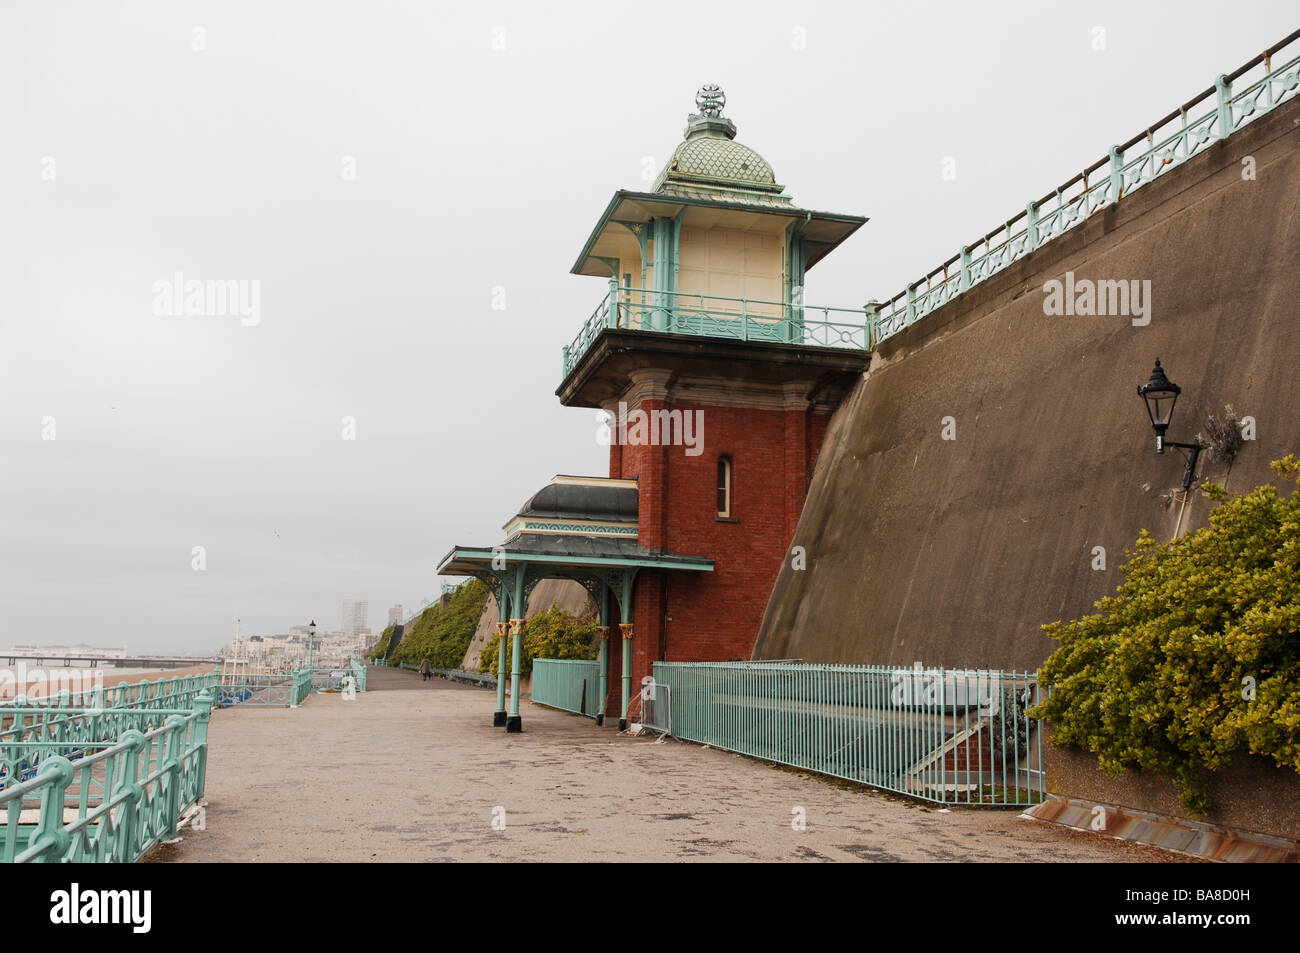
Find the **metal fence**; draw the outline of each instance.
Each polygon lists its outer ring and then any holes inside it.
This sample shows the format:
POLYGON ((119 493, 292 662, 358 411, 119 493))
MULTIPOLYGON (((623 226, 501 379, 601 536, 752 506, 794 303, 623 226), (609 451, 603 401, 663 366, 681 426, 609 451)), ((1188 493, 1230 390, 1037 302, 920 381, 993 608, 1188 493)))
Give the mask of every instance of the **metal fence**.
POLYGON ((75 710, 41 706, 4 709, 5 730, 0 740, 0 788, 0 861, 133 862, 158 843, 174 838, 183 815, 203 799, 207 756, 207 728, 213 698, 201 692, 190 709, 157 709, 75 710))
POLYGON ((1122 144, 1112 146, 1105 155, 1042 198, 1030 202, 1006 222, 960 250, 939 267, 888 300, 879 310, 879 338, 887 338, 994 274, 1146 184, 1162 176, 1298 94, 1300 74, 1300 31, 1295 32, 1231 73, 1217 78, 1215 84, 1122 144))
POLYGON ((256 707, 293 707, 302 703, 311 692, 313 676, 310 670, 301 669, 290 672, 276 673, 243 673, 222 675, 217 690, 219 707, 225 708, 237 705, 256 707))
POLYGON ((667 735, 673 734, 671 695, 671 687, 667 684, 651 680, 642 686, 639 697, 641 703, 640 722, 644 729, 667 735))
POLYGON ((69 709, 103 709, 154 708, 189 709, 201 692, 215 693, 219 678, 215 669, 212 673, 182 676, 163 677, 131 683, 121 682, 108 687, 100 686, 77 692, 62 690, 44 696, 30 697, 23 694, 8 702, 0 702, 0 715, 15 707, 53 707, 69 709))
POLYGON ((673 736, 943 804, 1030 805, 1044 799, 1041 723, 1024 713, 1040 700, 1036 674, 1023 672, 776 663, 654 663, 654 681, 669 686, 673 736))
POLYGON ((872 345, 875 314, 873 307, 846 308, 651 289, 622 285, 611 279, 609 290, 574 338, 562 351, 563 377, 567 377, 605 329, 623 329, 661 332, 758 342, 865 349, 872 345))
MULTIPOLYGON (((495 688, 497 684, 497 678, 490 674, 460 669, 431 668, 429 673, 434 676, 479 687, 495 688)), ((396 667, 418 673, 420 666, 409 663, 401 662, 396 667)))
POLYGON ((599 691, 599 666, 596 660, 576 660, 534 659, 531 679, 531 700, 537 703, 595 718, 600 706, 599 691))

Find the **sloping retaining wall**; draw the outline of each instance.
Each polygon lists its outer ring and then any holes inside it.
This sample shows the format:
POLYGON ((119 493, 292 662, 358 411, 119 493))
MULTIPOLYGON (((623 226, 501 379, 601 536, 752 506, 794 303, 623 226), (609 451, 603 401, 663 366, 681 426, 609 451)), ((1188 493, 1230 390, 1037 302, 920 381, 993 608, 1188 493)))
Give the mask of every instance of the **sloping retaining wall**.
POLYGON ((980 284, 879 346, 865 377, 831 423, 792 544, 806 548, 807 568, 799 571, 787 558, 769 601, 753 658, 895 665, 1036 669, 1055 646, 1039 631, 1042 623, 1079 617, 1118 585, 1124 550, 1145 526, 1161 541, 1204 523, 1211 503, 1200 493, 1181 503, 1182 458, 1177 452, 1155 455, 1153 433, 1135 387, 1146 381, 1157 356, 1183 390, 1168 437, 1186 442, 1228 403, 1257 421, 1257 440, 1247 443, 1232 467, 1203 463, 1202 476, 1241 491, 1274 479, 1268 462, 1300 447, 1300 144, 1300 100, 1293 100, 980 284), (1045 316, 1043 284, 1069 272, 1078 279, 1151 281, 1151 323, 1135 327, 1130 316, 1045 316), (1254 159, 1255 179, 1242 178, 1245 158, 1254 159), (1096 547, 1105 549, 1106 569, 1095 571, 1096 547), (949 421, 956 439, 943 439, 949 421))

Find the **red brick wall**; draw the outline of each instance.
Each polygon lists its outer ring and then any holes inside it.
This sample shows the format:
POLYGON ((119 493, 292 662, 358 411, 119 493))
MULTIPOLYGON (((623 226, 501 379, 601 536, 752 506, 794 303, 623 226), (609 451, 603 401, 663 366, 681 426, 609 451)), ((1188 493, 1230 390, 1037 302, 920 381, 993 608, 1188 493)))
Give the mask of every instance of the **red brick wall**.
MULTIPOLYGON (((714 572, 641 572, 634 597, 633 696, 653 661, 720 661, 749 658, 781 561, 786 557, 830 415, 819 413, 670 404, 661 400, 645 400, 641 409, 703 410, 703 454, 687 457, 684 447, 634 446, 611 448, 611 476, 639 480, 639 542, 644 547, 712 558, 714 572), (717 461, 724 454, 733 460, 732 523, 717 520, 716 491, 717 461)), ((611 682, 609 712, 618 713, 622 687, 611 682)), ((621 645, 611 632, 610 649, 621 653, 621 645)))

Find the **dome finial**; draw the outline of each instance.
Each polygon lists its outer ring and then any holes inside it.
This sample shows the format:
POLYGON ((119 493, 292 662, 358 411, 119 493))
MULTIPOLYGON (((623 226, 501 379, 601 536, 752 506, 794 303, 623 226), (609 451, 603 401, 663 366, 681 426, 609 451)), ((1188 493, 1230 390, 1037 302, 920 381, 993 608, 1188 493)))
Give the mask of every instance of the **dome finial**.
POLYGON ((695 103, 699 112, 688 117, 688 125, 684 134, 686 139, 708 136, 734 139, 736 132, 735 124, 721 113, 726 104, 726 97, 721 87, 715 84, 708 84, 701 87, 696 94, 695 103))
POLYGON ((715 84, 708 84, 701 87, 697 93, 695 99, 696 106, 700 111, 699 115, 710 118, 720 118, 726 103, 726 96, 721 87, 715 84))

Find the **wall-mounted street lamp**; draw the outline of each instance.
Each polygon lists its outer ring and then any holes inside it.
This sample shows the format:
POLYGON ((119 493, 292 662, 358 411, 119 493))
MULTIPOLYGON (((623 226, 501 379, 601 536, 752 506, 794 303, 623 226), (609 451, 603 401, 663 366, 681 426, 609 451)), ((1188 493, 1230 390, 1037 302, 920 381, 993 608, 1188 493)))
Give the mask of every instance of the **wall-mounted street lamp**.
POLYGON ((1184 491, 1190 489, 1200 453, 1204 447, 1198 438, 1192 444, 1169 441, 1165 437, 1181 388, 1169 380, 1157 357, 1149 382, 1137 388, 1138 393, 1143 399, 1157 437, 1156 447, 1157 453, 1163 454, 1165 447, 1173 447, 1182 450, 1187 461, 1183 484, 1184 491))

